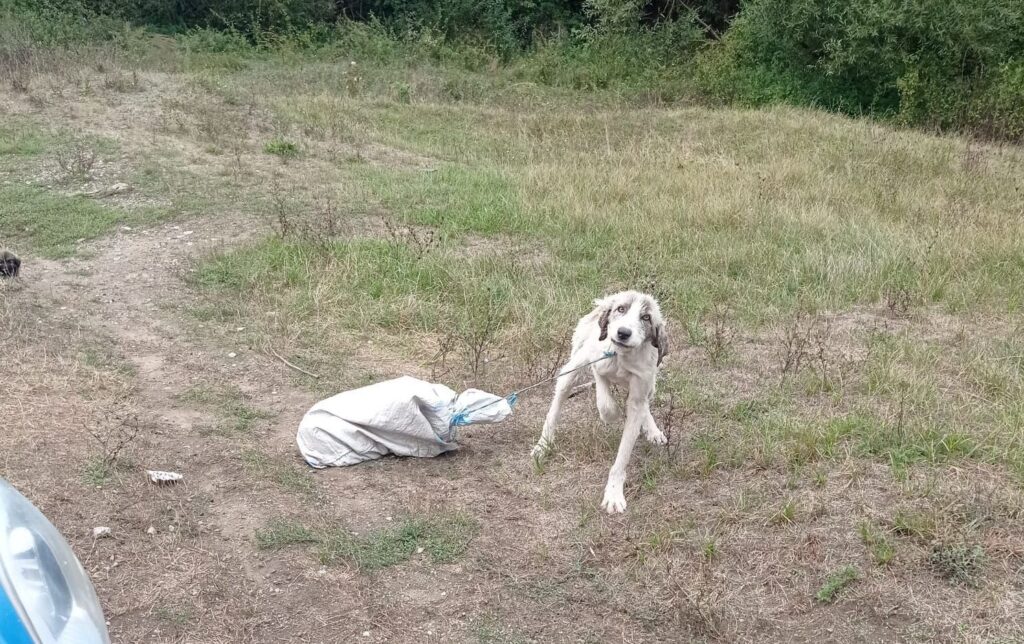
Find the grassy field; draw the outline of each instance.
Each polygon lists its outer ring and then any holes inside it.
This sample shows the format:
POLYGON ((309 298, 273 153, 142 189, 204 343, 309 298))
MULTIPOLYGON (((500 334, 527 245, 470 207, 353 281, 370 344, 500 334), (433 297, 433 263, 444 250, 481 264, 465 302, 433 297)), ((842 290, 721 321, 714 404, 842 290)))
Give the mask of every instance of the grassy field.
POLYGON ((6 59, 0 100, 0 240, 23 254, 26 276, 0 289, 0 347, 15 377, 0 399, 0 415, 14 424, 0 439, 0 470, 56 519, 94 576, 117 641, 918 641, 1009 642, 1024 639, 1024 154, 1019 147, 925 134, 788 107, 753 111, 645 104, 634 97, 553 90, 517 81, 513 69, 469 70, 367 47, 327 55, 202 53, 188 39, 136 38, 127 50, 34 51, 25 64, 6 59), (628 514, 609 519, 597 507, 621 428, 601 426, 588 395, 574 400, 555 456, 539 470, 529 460, 549 394, 535 390, 504 426, 467 429, 462 452, 430 461, 393 461, 312 475, 294 452, 294 429, 303 412, 321 395, 403 374, 505 392, 549 375, 560 366, 573 325, 599 295, 622 288, 651 291, 669 317, 672 352, 662 373, 655 414, 671 439, 668 448, 638 447, 627 482, 628 514), (143 468, 180 469, 189 485, 154 493, 140 481, 143 468), (103 521, 117 538, 93 542, 86 535, 103 521), (275 354, 321 377, 289 371, 275 354), (45 427, 35 410, 59 417, 45 427))

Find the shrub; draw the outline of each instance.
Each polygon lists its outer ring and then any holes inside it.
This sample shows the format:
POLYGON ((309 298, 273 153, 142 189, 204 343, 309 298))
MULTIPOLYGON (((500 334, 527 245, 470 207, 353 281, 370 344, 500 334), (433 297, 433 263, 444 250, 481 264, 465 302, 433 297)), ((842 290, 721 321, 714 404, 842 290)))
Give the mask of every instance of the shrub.
POLYGON ((969 0, 953 3, 937 0, 906 2, 899 0, 750 0, 719 46, 713 47, 701 60, 698 78, 702 87, 717 98, 751 104, 784 101, 820 106, 853 114, 868 113, 892 117, 906 124, 942 128, 970 128, 995 135, 1019 136, 1024 129, 1022 68, 1024 53, 1024 5, 1014 0, 969 0))
POLYGON ((582 26, 569 37, 551 40, 537 45, 533 53, 520 61, 515 70, 517 77, 542 84, 586 90, 616 89, 653 94, 663 100, 675 100, 685 94, 689 86, 690 71, 685 64, 694 57, 703 37, 701 31, 691 20, 684 18, 647 25, 643 23, 638 4, 629 0, 596 0, 587 5, 592 24, 582 26))

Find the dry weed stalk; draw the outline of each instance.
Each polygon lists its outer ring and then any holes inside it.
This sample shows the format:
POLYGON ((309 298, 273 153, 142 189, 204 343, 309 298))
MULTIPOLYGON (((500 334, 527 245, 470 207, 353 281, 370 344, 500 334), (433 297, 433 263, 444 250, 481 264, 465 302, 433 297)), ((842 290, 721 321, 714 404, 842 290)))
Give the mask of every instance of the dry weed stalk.
POLYGON ((385 216, 381 218, 387 237, 392 243, 409 247, 418 261, 431 252, 437 249, 439 242, 434 229, 419 230, 410 226, 398 226, 385 216))
POLYGON ((696 564, 696 575, 691 566, 684 570, 677 571, 675 563, 671 565, 669 573, 670 587, 674 592, 671 602, 675 610, 675 618, 695 634, 704 637, 716 639, 723 636, 723 618, 721 605, 726 593, 715 581, 712 568, 714 563, 706 557, 702 557, 696 564), (687 585, 683 580, 693 580, 687 585))
POLYGON ((57 152, 56 161, 63 175, 65 181, 89 179, 93 168, 97 160, 97 153, 85 144, 77 143, 57 152))
POLYGON ((280 183, 276 182, 271 183, 270 200, 270 225, 276 235, 285 240, 296 240, 321 250, 326 249, 333 245, 346 229, 344 216, 333 198, 329 195, 323 194, 316 196, 311 204, 302 207, 304 212, 300 213, 299 209, 286 193, 280 183))
POLYGON ((710 334, 705 334, 703 345, 704 350, 712 364, 718 365, 725 361, 732 353, 735 337, 735 333, 728 323, 728 310, 723 307, 716 307, 711 316, 711 325, 710 334))
POLYGON ((141 432, 139 420, 136 413, 116 408, 109 408, 100 412, 100 417, 87 427, 87 432, 96 442, 100 449, 100 457, 105 465, 110 466, 115 464, 122 453, 126 449, 137 439, 141 432))
POLYGON ((781 331, 778 343, 778 357, 782 378, 808 369, 817 377, 823 388, 830 390, 842 385, 852 365, 848 360, 844 360, 833 348, 832 323, 829 318, 800 312, 781 331))

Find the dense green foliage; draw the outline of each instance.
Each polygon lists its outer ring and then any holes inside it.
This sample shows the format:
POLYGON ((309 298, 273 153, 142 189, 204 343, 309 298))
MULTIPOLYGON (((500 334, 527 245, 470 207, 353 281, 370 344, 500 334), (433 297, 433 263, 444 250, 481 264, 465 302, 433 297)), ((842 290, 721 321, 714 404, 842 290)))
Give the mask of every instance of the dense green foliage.
POLYGON ((1024 3, 1013 0, 967 0, 952 3, 945 0, 858 0, 849 2, 834 0, 757 0, 747 3, 720 45, 709 52, 708 62, 702 71, 703 85, 720 97, 756 104, 773 100, 818 105, 845 112, 895 116, 905 123, 943 128, 968 127, 992 136, 1019 138, 1024 132, 1024 3))
POLYGON ((521 80, 564 87, 624 91, 662 101, 687 99, 756 105, 775 102, 811 105, 856 115, 867 114, 927 128, 969 130, 985 136, 1015 140, 1024 136, 1024 4, 1018 0, 761 0, 655 0, 289 0, 0 0, 19 12, 47 16, 44 25, 51 36, 69 25, 94 33, 113 19, 164 31, 219 30, 230 40, 209 34, 192 40, 223 48, 225 42, 268 48, 286 42, 320 47, 365 31, 352 30, 348 24, 369 24, 374 35, 399 41, 429 42, 472 52, 477 65, 507 64, 521 80))

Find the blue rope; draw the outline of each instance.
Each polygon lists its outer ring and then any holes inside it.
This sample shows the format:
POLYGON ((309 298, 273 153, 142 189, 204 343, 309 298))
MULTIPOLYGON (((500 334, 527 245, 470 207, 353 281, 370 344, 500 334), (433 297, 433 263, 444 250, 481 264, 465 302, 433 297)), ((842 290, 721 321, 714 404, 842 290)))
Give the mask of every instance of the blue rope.
POLYGON ((507 402, 510 408, 513 408, 518 401, 520 394, 546 383, 615 356, 615 351, 604 351, 602 357, 565 372, 563 372, 513 392, 503 398, 488 402, 475 408, 464 410, 455 414, 452 418, 449 424, 449 428, 465 426, 471 424, 468 419, 469 414, 483 409, 499 402, 503 400, 507 402))

